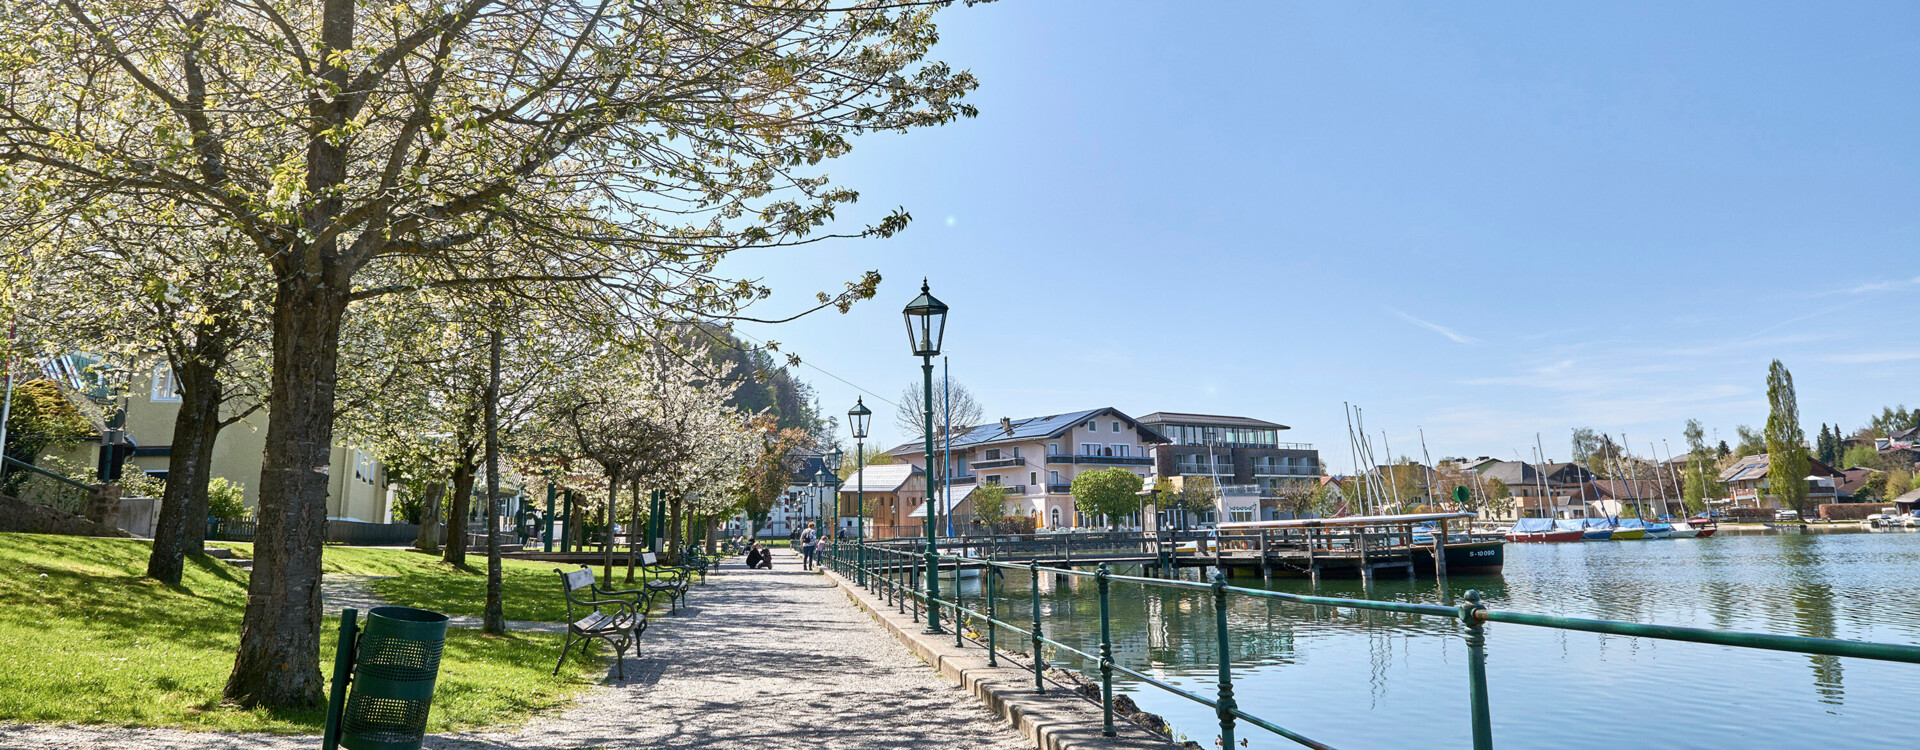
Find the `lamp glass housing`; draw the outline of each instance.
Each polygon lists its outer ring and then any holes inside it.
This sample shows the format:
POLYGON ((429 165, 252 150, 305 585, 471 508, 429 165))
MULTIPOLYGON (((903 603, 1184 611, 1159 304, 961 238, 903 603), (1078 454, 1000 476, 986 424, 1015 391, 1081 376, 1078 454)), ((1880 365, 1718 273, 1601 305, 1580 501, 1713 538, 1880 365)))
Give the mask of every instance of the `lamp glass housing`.
POLYGON ((941 350, 948 307, 930 294, 930 289, 923 279, 922 292, 903 311, 905 321, 914 355, 924 357, 937 356, 941 350))
POLYGON ((848 412, 849 424, 853 438, 863 440, 868 437, 872 412, 869 408, 865 407, 862 399, 857 399, 856 406, 848 412))

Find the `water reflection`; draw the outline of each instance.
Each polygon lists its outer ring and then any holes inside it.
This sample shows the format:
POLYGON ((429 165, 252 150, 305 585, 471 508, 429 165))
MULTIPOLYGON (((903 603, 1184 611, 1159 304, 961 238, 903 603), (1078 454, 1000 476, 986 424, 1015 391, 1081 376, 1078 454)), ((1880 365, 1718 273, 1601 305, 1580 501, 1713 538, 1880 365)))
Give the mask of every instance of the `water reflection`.
MULTIPOLYGON (((1920 728, 1920 717, 1906 710, 1920 695, 1920 667, 1496 625, 1489 627, 1489 670, 1497 737, 1503 747, 1608 748, 1644 740, 1642 729, 1626 717, 1662 718, 1659 747, 1718 748, 1736 740, 1753 745, 1753 717, 1767 717, 1766 747, 1873 747, 1907 743, 1920 728)), ((1329 596, 1449 604, 1467 589, 1479 589, 1489 606, 1526 612, 1811 636, 1920 643, 1920 598, 1912 579, 1920 569, 1920 535, 1809 535, 1511 546, 1504 576, 1374 581, 1235 578, 1233 585, 1329 596)), ((1227 611, 1229 652, 1235 664, 1236 696, 1244 709, 1340 747, 1458 747, 1467 745, 1465 654, 1457 621, 1234 597, 1227 611)), ((1115 582, 1111 614, 1118 662, 1200 694, 1213 694, 1217 648, 1211 593, 1115 582)), ((1047 635, 1096 653, 1100 614, 1093 580, 1039 581, 1047 635)), ((1218 727, 1210 710, 1121 679, 1120 688, 1206 746, 1218 727)), ((999 581, 1001 618, 1018 623, 1031 619, 1031 581, 1015 570, 999 581)), ((1249 735, 1252 747, 1288 746, 1256 731, 1249 735)), ((969 599, 980 595, 978 578, 961 582, 969 599)), ((1064 658, 1061 666, 1092 668, 1064 658)))

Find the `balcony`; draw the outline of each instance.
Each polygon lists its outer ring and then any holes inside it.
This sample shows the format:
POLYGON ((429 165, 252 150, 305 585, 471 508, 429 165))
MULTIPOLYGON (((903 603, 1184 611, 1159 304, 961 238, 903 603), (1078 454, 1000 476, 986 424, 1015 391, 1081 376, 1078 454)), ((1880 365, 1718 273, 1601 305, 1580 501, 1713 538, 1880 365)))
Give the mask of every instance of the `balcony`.
POLYGON ((1142 466, 1150 466, 1154 463, 1152 456, 1116 456, 1073 454, 1048 454, 1046 459, 1048 463, 1142 466))
POLYGON ((969 467, 975 470, 995 469, 1018 466, 1024 466, 1026 462, 1024 457, 1010 456, 1004 456, 996 459, 987 459, 969 462, 969 467))
POLYGON ((982 487, 992 486, 996 486, 1006 491, 1006 494, 1010 496, 1021 495, 1025 495, 1027 490, 1027 485, 983 484, 982 487))
POLYGON ((1048 494, 1070 494, 1071 490, 1071 483, 1050 483, 1045 487, 1048 494))
POLYGON ((1304 466, 1264 465, 1255 464, 1252 472, 1254 476, 1265 477, 1319 477, 1319 467, 1314 465, 1304 466))
POLYGON ((1192 464, 1175 464, 1174 469, 1175 473, 1181 475, 1233 476, 1234 472, 1232 465, 1223 465, 1214 470, 1204 465, 1192 464))
POLYGON ((947 478, 934 477, 930 481, 936 484, 943 482, 947 484, 957 486, 974 484, 978 478, 976 475, 955 475, 947 478))

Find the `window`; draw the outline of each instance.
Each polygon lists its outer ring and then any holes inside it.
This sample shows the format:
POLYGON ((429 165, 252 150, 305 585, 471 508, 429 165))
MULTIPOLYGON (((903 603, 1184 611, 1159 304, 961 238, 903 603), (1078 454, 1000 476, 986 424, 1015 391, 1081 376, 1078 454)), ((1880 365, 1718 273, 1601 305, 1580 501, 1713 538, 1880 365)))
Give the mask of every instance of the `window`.
POLYGON ((995 474, 993 475, 985 475, 985 483, 987 484, 996 485, 1001 484, 1001 475, 995 474))
POLYGON ((1049 443, 1047 449, 1049 455, 1060 455, 1059 444, 1057 443, 1049 443))
POLYGON ((1050 521, 1049 526, 1058 528, 1061 524, 1061 515, 1059 507, 1054 507, 1050 509, 1050 521))
POLYGON ((1049 470, 1049 483, 1055 485, 1063 484, 1062 478, 1058 470, 1049 470))
POLYGON ((1249 508, 1239 508, 1237 509, 1230 509, 1229 514, 1230 520, 1234 522, 1246 522, 1254 520, 1254 511, 1249 508))
POLYGON ((1096 443, 1086 443, 1082 445, 1083 455, 1092 456, 1099 456, 1103 446, 1096 443))
POLYGON ((1087 430, 1091 432, 1097 432, 1097 421, 1089 420, 1085 425, 1087 430))
POLYGON ((1001 450, 996 448, 997 449, 987 449, 985 452, 984 460, 988 461, 997 460, 1001 457, 1001 450))
POLYGON ((1120 457, 1130 457, 1130 446, 1123 444, 1115 444, 1113 447, 1114 451, 1113 455, 1120 457))
POLYGON ((177 402, 181 400, 177 382, 169 364, 161 364, 154 368, 152 376, 152 387, 150 397, 150 402, 177 402))
POLYGON ((1011 456, 1014 458, 1021 458, 1021 452, 1020 447, 1016 446, 1011 449, 1011 456))
POLYGON ((1038 484, 1037 477, 1037 472, 1030 472, 1029 485, 1033 485, 1038 484))
POLYGON ((1121 432, 1121 423, 1117 420, 1111 422, 1110 427, 1111 427, 1111 431, 1117 433, 1121 432))
POLYGON ((360 451, 354 451, 355 457, 355 462, 354 479, 363 483, 371 484, 375 482, 375 460, 371 455, 360 451))

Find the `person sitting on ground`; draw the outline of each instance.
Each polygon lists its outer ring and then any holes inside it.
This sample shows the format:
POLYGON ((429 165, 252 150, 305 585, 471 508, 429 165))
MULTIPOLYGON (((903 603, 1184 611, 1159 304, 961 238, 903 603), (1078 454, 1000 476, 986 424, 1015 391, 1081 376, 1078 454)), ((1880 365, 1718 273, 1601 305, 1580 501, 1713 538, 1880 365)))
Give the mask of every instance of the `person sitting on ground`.
POLYGON ((746 557, 746 564, 749 569, 761 568, 766 570, 771 568, 769 550, 762 548, 755 539, 749 545, 746 557))

